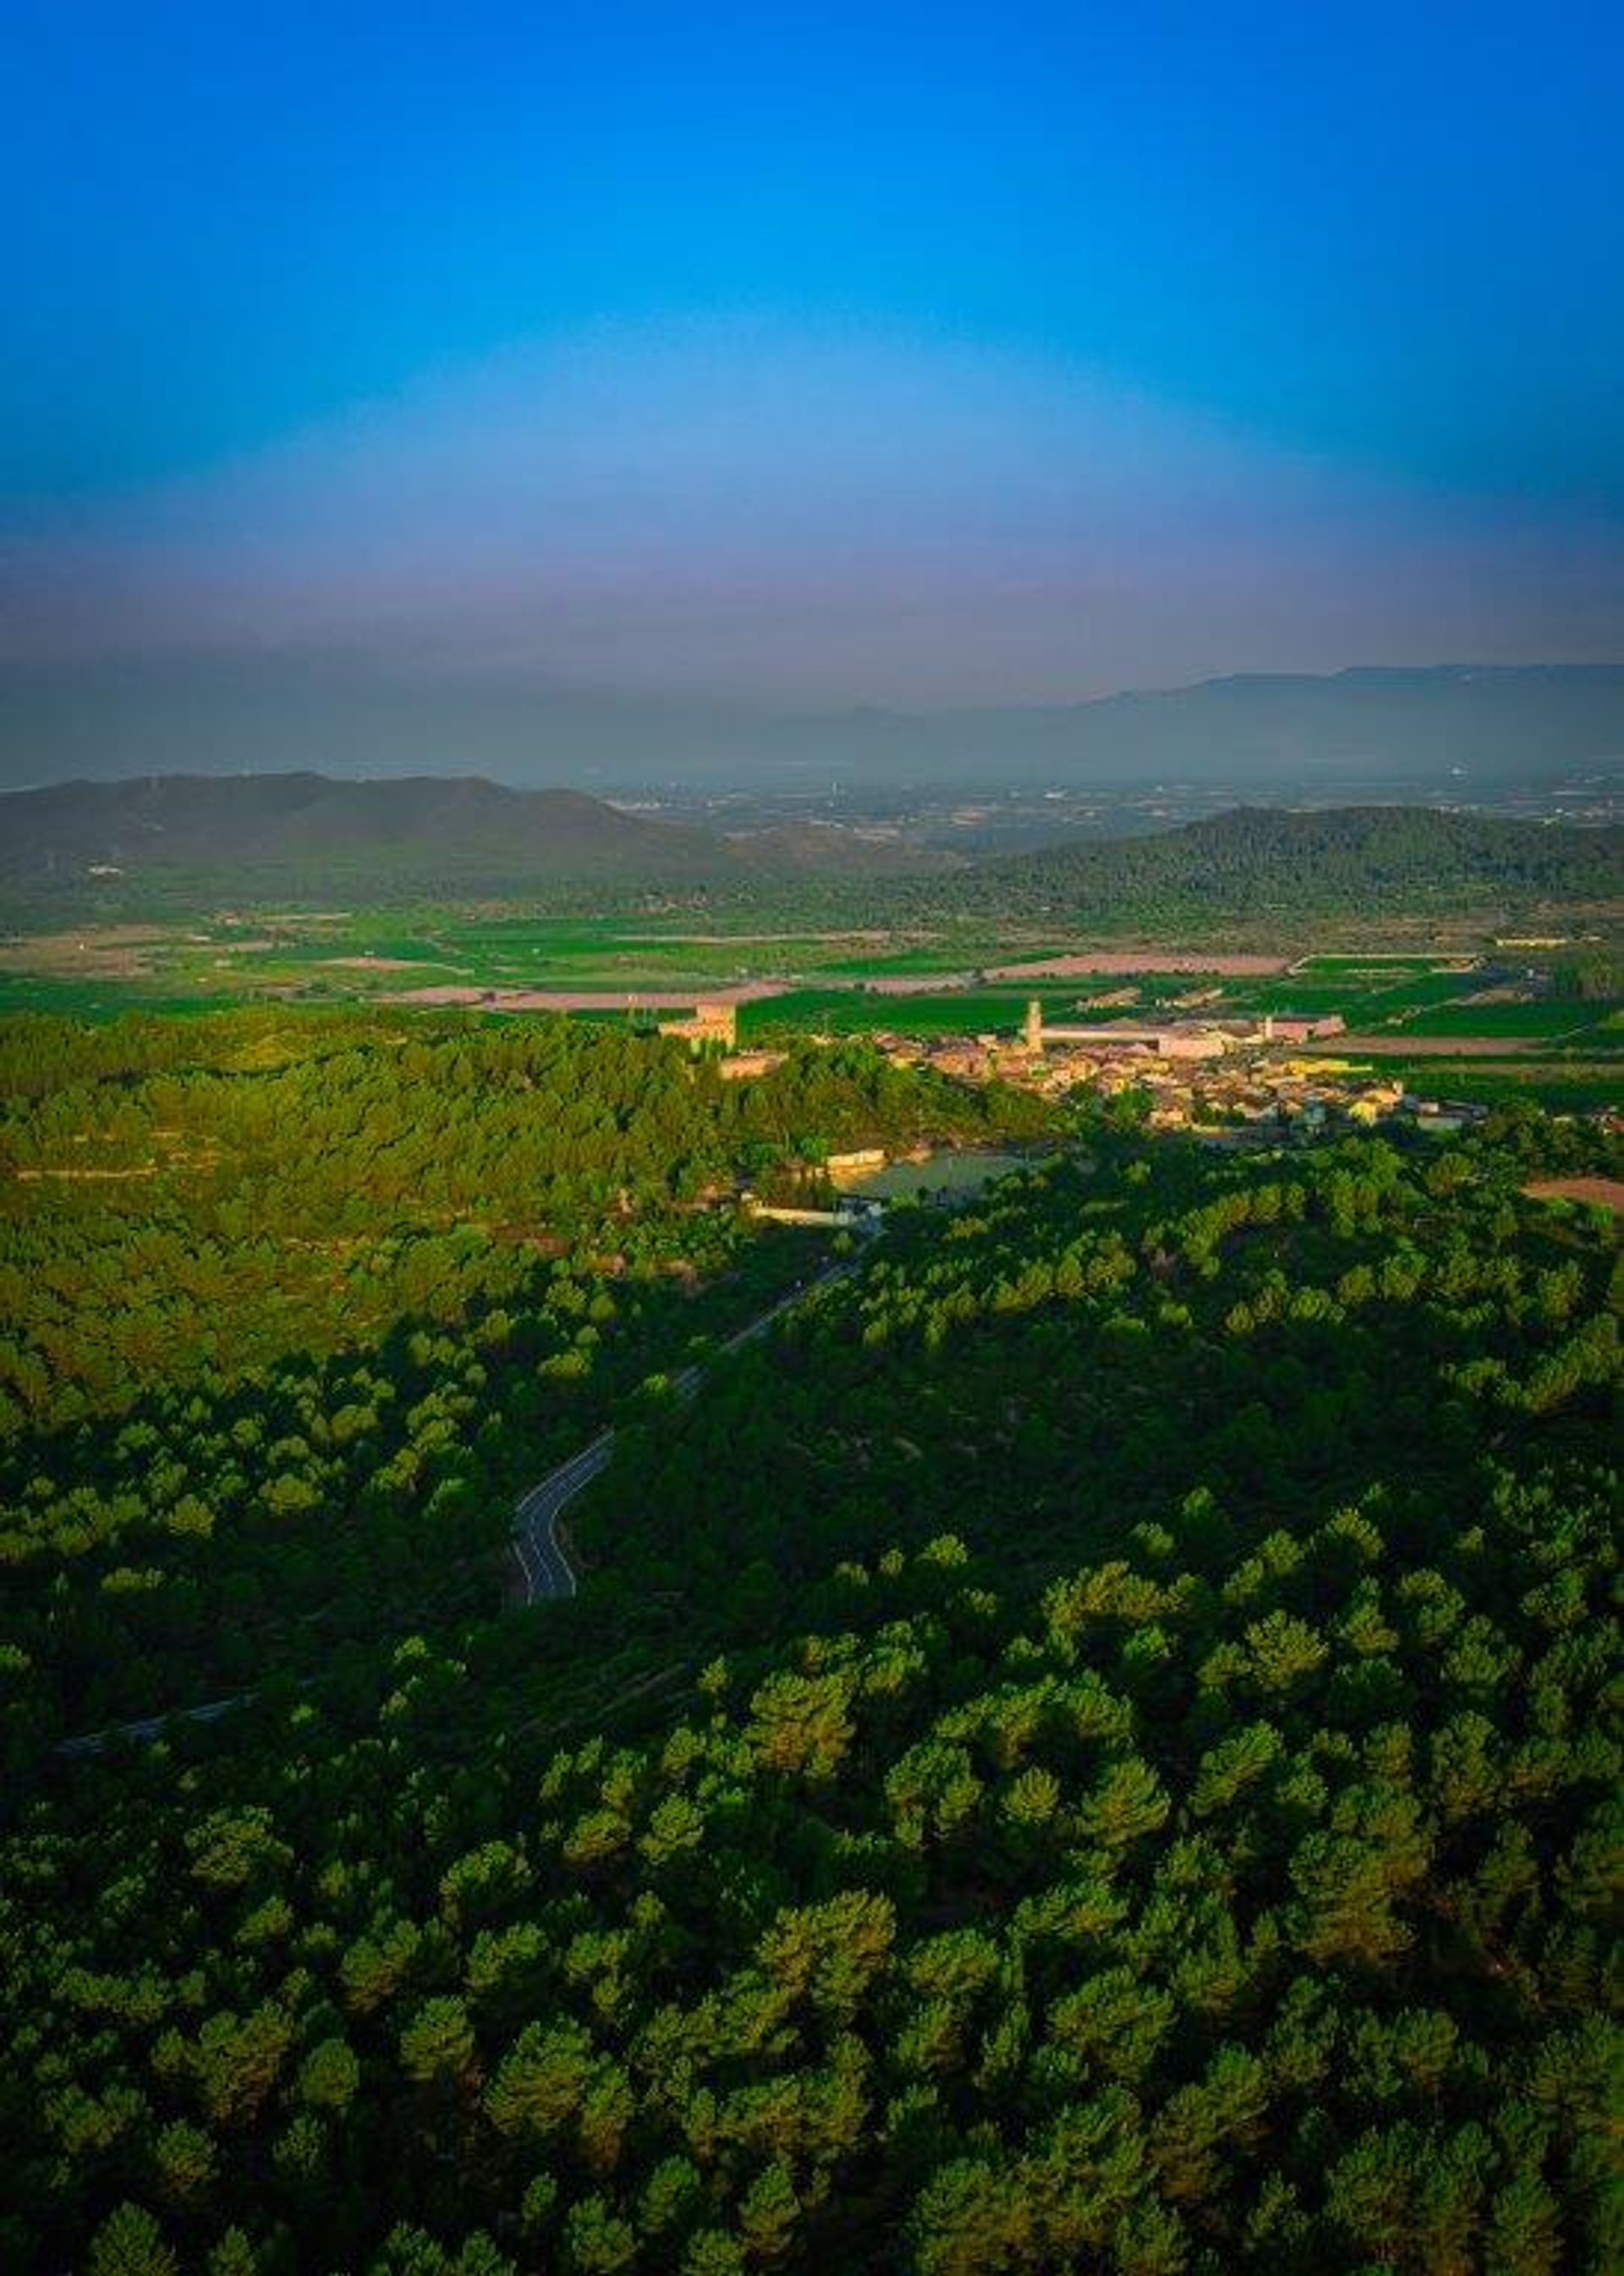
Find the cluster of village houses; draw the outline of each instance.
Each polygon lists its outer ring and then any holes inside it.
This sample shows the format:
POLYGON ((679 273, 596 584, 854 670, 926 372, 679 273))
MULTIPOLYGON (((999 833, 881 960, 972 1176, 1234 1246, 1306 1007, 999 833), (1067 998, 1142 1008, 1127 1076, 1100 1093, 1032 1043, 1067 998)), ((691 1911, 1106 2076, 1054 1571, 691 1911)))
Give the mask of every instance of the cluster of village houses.
POLYGON ((1311 1050, 1343 1031, 1338 1016, 1220 1021, 1104 1022, 1095 1026, 1049 1025, 1034 1005, 1018 1038, 884 1039, 884 1046, 899 1063, 924 1063, 970 1080, 997 1077, 1052 1096, 1084 1087, 1107 1097, 1129 1091, 1148 1096, 1150 1127, 1171 1130, 1193 1127, 1229 1144, 1274 1142, 1282 1134, 1312 1136, 1333 1122, 1366 1127, 1401 1118, 1440 1132, 1461 1127, 1485 1110, 1415 1098, 1399 1081, 1362 1075, 1331 1053, 1311 1050))
MULTIPOLYGON (((881 1032, 871 1039, 896 1065, 926 1066, 968 1081, 997 1079, 1051 1096, 1086 1088, 1107 1098, 1127 1091, 1148 1095, 1150 1127, 1165 1129, 1193 1128, 1218 1144, 1276 1143, 1282 1134, 1308 1138, 1333 1125, 1370 1126, 1399 1119, 1439 1133, 1459 1129, 1487 1112, 1481 1105, 1418 1098, 1398 1081, 1363 1075, 1330 1052, 1311 1051, 1344 1031, 1339 1016, 1135 1022, 1125 1019, 1085 1025, 1048 1023, 1035 999, 1019 1035, 925 1037, 881 1032)), ((724 1074, 740 1078, 765 1071, 781 1054, 737 1051, 721 1062, 724 1074)))

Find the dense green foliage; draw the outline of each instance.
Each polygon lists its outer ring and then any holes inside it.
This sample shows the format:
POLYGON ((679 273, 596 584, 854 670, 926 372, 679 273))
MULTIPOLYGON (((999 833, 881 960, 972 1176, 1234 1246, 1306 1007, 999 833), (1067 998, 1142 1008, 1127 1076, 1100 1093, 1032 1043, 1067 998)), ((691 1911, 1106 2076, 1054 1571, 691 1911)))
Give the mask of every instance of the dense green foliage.
POLYGON ((10 1687, 27 1740, 231 1691, 269 1667, 323 1667, 431 1608, 440 1621, 495 1602, 512 1493, 563 1455, 647 1376, 687 1362, 805 1267, 801 1239, 762 1236, 732 1198, 740 1177, 797 1191, 831 1147, 1040 1131, 1053 1117, 1039 1102, 898 1071, 862 1047, 796 1054, 761 1082, 731 1084, 678 1043, 539 1020, 507 1025, 245 1013, 203 1022, 134 1019, 96 1029, 34 1019, 0 1024, 6 1109, 1 1121, 0 1562, 8 1574, 2 1636, 17 1662, 10 1687))
POLYGON ((72 1422, 156 1382, 364 1340, 406 1316, 455 1317, 474 1291, 510 1300, 539 1248, 590 1231, 605 1249, 640 1251, 640 1232, 731 1187, 742 1171, 763 1187, 801 1181, 831 1148, 1044 1129, 1050 1112, 1035 1100, 896 1069, 863 1046, 798 1053, 759 1082, 731 1083, 679 1043, 537 1018, 507 1025, 245 1014, 206 1022, 133 1019, 98 1030, 28 1017, 0 1024, 0 1165, 6 1239, 0 1300, 14 1340, 0 1348, 0 1430, 28 1420, 72 1422))
POLYGON ((1311 812, 1241 808, 1149 837, 1078 842, 945 869, 939 848, 881 848, 851 830, 771 831, 740 838, 639 818, 571 791, 517 791, 472 778, 353 781, 292 774, 218 778, 176 776, 63 785, 6 794, 0 846, 0 905, 11 921, 33 926, 167 912, 500 899, 560 911, 671 906, 885 924, 896 920, 1066 918, 1112 930, 1192 927, 1239 918, 1273 922, 1347 914, 1529 911, 1556 904, 1615 903, 1624 891, 1624 831, 1492 818, 1423 807, 1344 807, 1311 812))
POLYGON ((1553 975, 1554 993, 1568 1001, 1591 1003, 1624 998, 1624 952, 1616 946, 1585 947, 1558 958, 1553 975))
MULTIPOLYGON (((861 1274, 820 1294, 685 1409, 645 1400, 576 1529, 594 1568, 577 1604, 423 1628, 357 1656, 346 1683, 277 1690, 222 1725, 82 1759, 19 1745, 0 1881, 10 2031, 0 2120, 12 2151, 3 2251, 19 2264, 117 2271, 686 2271, 1133 2272, 1599 2272, 1624 2252, 1609 2133, 1617 1890, 1620 1643, 1613 1610, 1620 1269, 1615 1220, 1523 1199, 1537 1172, 1618 1169, 1616 1142, 1520 1114, 1444 1149, 1365 1141, 1249 1161, 1095 1133, 1089 1159, 1056 1159, 950 1218, 900 1211, 861 1274)), ((408 1536, 429 1511, 391 1486, 348 1512, 333 1546, 408 1536)), ((475 1400, 459 1322, 424 1362, 475 1400)), ((247 1446, 238 1466, 262 1485, 270 1450, 247 1446)))
POLYGON ((834 876, 937 870, 948 858, 922 847, 894 846, 845 830, 768 829, 741 839, 634 814, 570 789, 517 789, 476 777, 418 777, 356 780, 293 772, 144 776, 117 781, 78 781, 4 793, 0 845, 0 907, 19 922, 47 922, 299 900, 388 902, 545 894, 553 907, 625 907, 628 894, 770 897, 808 869, 834 876))
POLYGON ((1063 846, 978 865, 931 893, 932 901, 964 913, 1034 914, 1099 924, 1188 928, 1237 915, 1269 925, 1286 919, 1382 911, 1415 915, 1469 909, 1503 911, 1562 903, 1616 902, 1624 890, 1624 830, 1559 828, 1424 808, 1352 807, 1310 811, 1244 808, 1150 838, 1063 846))
POLYGON ((112 914, 171 906, 360 891, 367 899, 409 899, 424 891, 474 893, 633 881, 649 886, 694 886, 744 868, 706 834, 652 825, 573 791, 518 792, 474 778, 348 782, 309 773, 145 777, 123 781, 65 783, 5 795, 0 894, 7 907, 47 921, 94 907, 112 914))

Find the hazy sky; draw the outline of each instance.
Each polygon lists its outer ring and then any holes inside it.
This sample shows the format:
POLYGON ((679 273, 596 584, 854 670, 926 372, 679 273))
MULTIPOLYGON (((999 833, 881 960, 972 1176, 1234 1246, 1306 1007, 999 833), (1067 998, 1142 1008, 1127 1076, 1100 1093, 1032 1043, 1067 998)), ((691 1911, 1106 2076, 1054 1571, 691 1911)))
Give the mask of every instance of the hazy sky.
POLYGON ((1053 700, 1237 669, 1624 656, 1624 13, 1616 5, 1367 4, 766 5, 239 4, 239 0, 10 0, 0 36, 6 283, 0 378, 0 698, 129 663, 173 674, 245 655, 267 672, 324 656, 354 670, 810 704, 1053 700))

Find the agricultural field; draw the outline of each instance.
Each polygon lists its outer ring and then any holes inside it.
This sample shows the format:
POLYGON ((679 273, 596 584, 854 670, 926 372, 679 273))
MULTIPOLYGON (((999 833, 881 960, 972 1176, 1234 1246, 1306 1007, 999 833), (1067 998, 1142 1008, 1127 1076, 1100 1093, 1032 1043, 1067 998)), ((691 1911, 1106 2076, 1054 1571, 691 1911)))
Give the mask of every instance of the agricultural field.
POLYGON ((82 1020, 109 1020, 131 1012, 186 1013, 222 1009, 247 1000, 237 991, 209 995, 196 990, 177 991, 172 986, 140 980, 123 982, 0 972, 0 1016, 23 1012, 49 1013, 82 1020))
MULTIPOLYGON (((1048 1018, 1076 1017, 1077 990, 1074 985, 1060 989, 966 989, 894 996, 861 989, 803 988, 740 1005, 738 1019, 740 1041, 772 1041, 796 1030, 846 1036, 881 1031, 929 1036, 1013 1031, 1021 1026, 1032 995, 1040 997, 1048 1018)), ((1131 1006, 1114 1014, 1131 1017, 1131 1006)))
POLYGON ((1362 1015, 1400 1016, 1425 1007, 1464 1002, 1483 990, 1483 972, 1446 969, 1429 972, 1423 969, 1387 982, 1374 983, 1363 995, 1362 1015))
POLYGON ((1372 1005, 1397 1002, 1394 991, 1370 990, 1362 986, 1341 986, 1324 982, 1309 982, 1283 980, 1250 985, 1234 983, 1226 989, 1224 1000, 1226 1012, 1315 1016, 1335 1013, 1350 1020, 1356 1013, 1362 1018, 1372 1005))
POLYGON ((1532 1000, 1527 1001, 1466 1002, 1421 1009, 1402 1021, 1407 1032, 1427 1036, 1481 1036, 1546 1041, 1575 1041, 1606 1020, 1607 1006, 1575 1001, 1532 1000))
POLYGON ((1384 975, 1400 977, 1406 972, 1425 973, 1433 970, 1439 962, 1436 955, 1408 952, 1374 952, 1361 953, 1328 953, 1301 958, 1293 969, 1307 976, 1348 980, 1379 979, 1384 975))
POLYGON ((1370 1063, 1370 1071, 1430 1097, 1488 1104, 1517 1098, 1530 1101, 1554 1113, 1571 1114, 1624 1111, 1624 1071, 1602 1060, 1529 1054, 1499 1058, 1432 1056, 1411 1059, 1385 1056, 1370 1063))
POLYGON ((125 1011, 191 1012, 280 1000, 295 1006, 383 1002, 436 990, 461 991, 466 1001, 522 990, 530 1002, 484 1008, 531 1018, 548 990, 569 1016, 620 1023, 637 1017, 637 998, 759 990, 738 1007, 742 1043, 782 1043, 797 1034, 863 1035, 891 1032, 922 1038, 1018 1031, 1034 994, 1050 1023, 1188 1016, 1240 1021, 1274 1015, 1339 1016, 1354 1045, 1367 1037, 1370 1063, 1466 1097, 1527 1094, 1552 1105, 1609 1104, 1618 1098, 1624 1006, 1551 995, 1522 958, 1446 952, 1309 953, 1286 970, 1262 969, 1192 971, 1188 950, 1160 970, 1124 971, 1122 951, 1098 951, 1103 967, 1027 980, 980 976, 1016 962, 1081 965, 1092 951, 1028 925, 726 930, 691 910, 611 917, 544 916, 481 907, 213 915, 183 924, 99 928, 0 943, 0 1012, 45 1010, 96 1021, 125 1011), (616 999, 610 1009, 585 1009, 566 1000, 595 989, 616 999))
POLYGON ((1337 1013, 1349 1024, 1376 1024, 1433 1003, 1450 1003, 1484 987, 1481 970, 1419 966, 1399 971, 1350 970, 1344 975, 1317 969, 1263 982, 1227 983, 1225 992, 1226 1007, 1236 1012, 1314 1015, 1337 1013))
MULTIPOLYGON (((839 954, 821 960, 823 970, 858 979, 913 976, 979 970, 985 963, 1006 952, 1006 944, 981 938, 953 937, 930 944, 866 954, 839 954)), ((1021 954, 1036 962, 1065 952, 1044 947, 1025 947, 1021 954)))
POLYGON ((893 996, 862 988, 806 987, 741 1005, 737 1018, 741 1043, 775 1042, 795 1031, 845 1036, 886 1032, 923 1036, 942 1036, 1016 1029, 1024 1017, 1028 994, 971 988, 893 996))
POLYGON ((232 1003, 292 994, 339 1001, 370 998, 411 985, 459 985, 477 989, 687 986, 712 990, 747 979, 816 980, 825 972, 845 982, 960 975, 1007 953, 1042 951, 1024 932, 989 937, 983 929, 950 939, 876 931, 727 933, 695 930, 692 914, 663 928, 647 916, 616 919, 505 917, 483 911, 358 912, 236 920, 220 916, 173 926, 92 928, 0 942, 0 984, 8 1008, 48 1007, 63 982, 94 990, 83 1008, 98 1010, 103 987, 115 1000, 232 1003))

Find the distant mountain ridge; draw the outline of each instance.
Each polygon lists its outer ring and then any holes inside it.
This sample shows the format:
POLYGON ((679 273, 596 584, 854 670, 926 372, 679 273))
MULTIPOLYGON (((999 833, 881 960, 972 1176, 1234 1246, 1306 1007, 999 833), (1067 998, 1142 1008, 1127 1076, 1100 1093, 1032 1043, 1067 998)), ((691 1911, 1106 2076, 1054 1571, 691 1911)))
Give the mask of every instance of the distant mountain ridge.
POLYGON ((1240 794, 1277 796, 1336 790, 1398 796, 1461 778, 1467 793, 1509 783, 1548 783, 1576 770, 1624 769, 1624 664, 1355 668, 1331 674, 1241 674, 1172 689, 1121 693, 1073 704, 1013 705, 923 714, 869 707, 800 715, 716 702, 584 695, 511 678, 445 679, 372 658, 228 656, 52 672, 13 667, 0 679, 0 778, 19 785, 72 773, 101 777, 318 765, 369 776, 484 775, 517 785, 564 784, 600 793, 676 784, 717 787, 859 781, 876 788, 919 784, 1220 785, 1240 794))
POLYGON ((925 717, 876 710, 783 725, 767 750, 828 767, 843 747, 845 766, 868 781, 944 779, 1115 786, 1170 783, 1233 787, 1238 793, 1323 794, 1340 783, 1394 794, 1460 780, 1463 793, 1514 782, 1537 783, 1593 767, 1624 772, 1624 665, 1482 667, 1453 665, 1423 668, 1357 667, 1329 675, 1241 674, 1165 690, 1128 691, 1073 705, 1006 707, 925 717))
POLYGON ((914 860, 838 830, 765 831, 737 839, 631 814, 571 788, 516 789, 473 776, 356 780, 305 773, 235 776, 160 775, 0 793, 0 898, 42 911, 80 912, 88 901, 118 911, 156 896, 174 904, 192 890, 221 898, 340 891, 376 899, 491 896, 573 889, 740 893, 778 878, 941 867, 928 856, 914 860))
POLYGON ((303 772, 234 777, 164 775, 110 783, 79 782, 7 795, 0 810, 0 876, 10 878, 75 862, 127 871, 232 868, 247 874, 353 858, 387 867, 429 855, 548 877, 600 874, 688 877, 713 867, 722 849, 705 834, 644 821, 573 789, 514 790, 478 777, 431 777, 359 781, 303 772))

